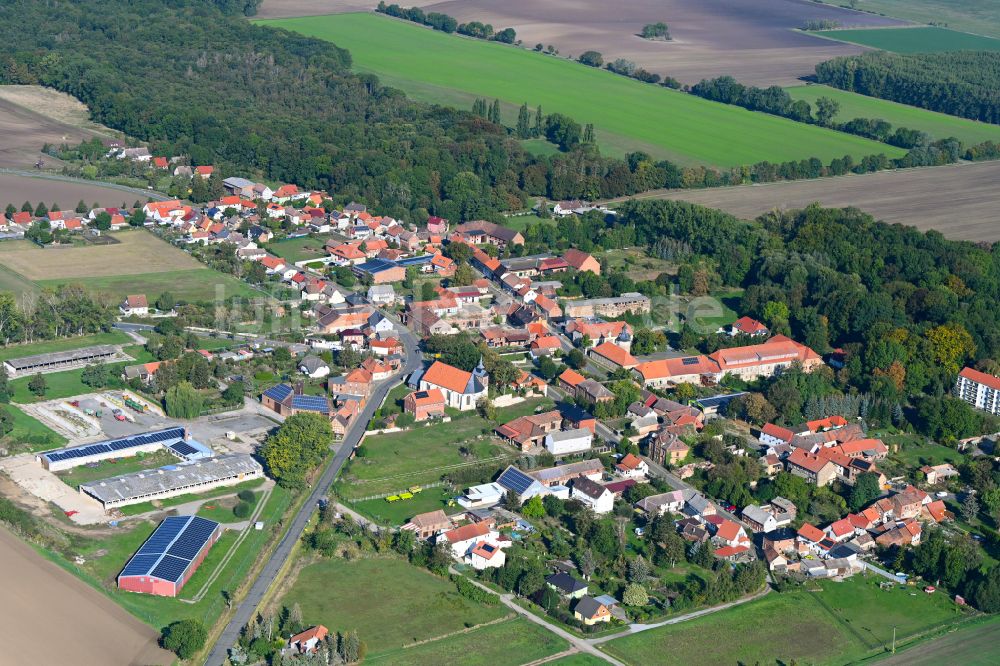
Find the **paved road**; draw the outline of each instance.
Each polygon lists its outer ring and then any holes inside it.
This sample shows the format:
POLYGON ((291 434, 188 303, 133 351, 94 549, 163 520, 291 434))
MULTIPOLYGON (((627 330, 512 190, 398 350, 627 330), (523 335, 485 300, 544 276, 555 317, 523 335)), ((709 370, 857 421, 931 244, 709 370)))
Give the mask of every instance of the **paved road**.
POLYGON ((0 174, 15 175, 34 178, 93 186, 99 186, 137 195, 143 198, 161 201, 171 200, 171 197, 156 191, 138 188, 97 180, 90 180, 60 175, 48 172, 4 168, 0 168, 0 174))
POLYGON ((270 586, 290 556, 292 549, 301 536, 320 498, 326 495, 352 452, 359 442, 370 420, 390 390, 405 376, 421 367, 422 359, 415 336, 392 318, 396 324, 406 351, 406 361, 400 373, 380 383, 362 411, 302 507, 293 519, 289 528, 266 563, 212 649, 205 663, 209 666, 221 666, 225 663, 228 649, 237 643, 241 629, 250 621, 270 586))

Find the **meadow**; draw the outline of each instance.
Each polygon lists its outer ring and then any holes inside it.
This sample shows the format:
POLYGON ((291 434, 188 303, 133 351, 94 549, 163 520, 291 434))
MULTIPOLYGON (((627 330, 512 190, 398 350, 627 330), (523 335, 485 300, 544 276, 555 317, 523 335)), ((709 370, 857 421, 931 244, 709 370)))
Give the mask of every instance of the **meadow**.
POLYGON ((347 632, 356 628, 362 640, 367 643, 369 658, 414 643, 457 631, 466 627, 496 620, 507 613, 502 606, 489 607, 469 600, 459 595, 453 583, 398 559, 369 557, 352 561, 338 559, 323 560, 304 566, 280 602, 287 608, 298 602, 306 624, 322 623, 332 631, 347 632))
POLYGON ((995 51, 1000 50, 1000 39, 996 39, 939 27, 929 27, 911 28, 890 28, 847 30, 829 30, 812 33, 839 41, 900 53, 918 53, 960 51, 964 50, 995 51))
POLYGON ((850 663, 881 652, 890 645, 894 626, 898 646, 921 633, 958 622, 965 618, 962 610, 942 594, 928 595, 903 586, 883 591, 878 585, 880 578, 859 575, 842 583, 832 581, 810 582, 807 589, 771 594, 759 600, 689 621, 610 641, 604 647, 609 653, 630 664, 652 663, 652 659, 664 664, 709 663, 773 663, 777 659, 784 663, 838 664, 850 663), (726 636, 725 640, 706 641, 705 636, 726 636))
POLYGON ((816 156, 826 162, 835 157, 884 153, 895 158, 904 152, 873 141, 709 101, 531 51, 440 33, 412 24, 370 14, 347 14, 267 21, 261 23, 328 40, 350 50, 356 71, 377 74, 384 83, 404 90, 410 96, 423 101, 469 109, 476 97, 501 100, 504 124, 514 125, 519 105, 526 102, 532 110, 541 105, 544 113, 561 112, 582 124, 593 123, 601 150, 617 157, 638 149, 685 164, 706 164, 727 167, 766 161, 779 162, 816 156))
POLYGON ((792 86, 786 90, 794 100, 805 100, 815 107, 816 100, 821 97, 833 98, 840 106, 835 122, 845 122, 855 118, 868 118, 885 120, 895 128, 904 127, 925 132, 934 139, 956 138, 967 146, 989 141, 1000 142, 1000 126, 979 122, 851 92, 841 90, 823 85, 792 86))

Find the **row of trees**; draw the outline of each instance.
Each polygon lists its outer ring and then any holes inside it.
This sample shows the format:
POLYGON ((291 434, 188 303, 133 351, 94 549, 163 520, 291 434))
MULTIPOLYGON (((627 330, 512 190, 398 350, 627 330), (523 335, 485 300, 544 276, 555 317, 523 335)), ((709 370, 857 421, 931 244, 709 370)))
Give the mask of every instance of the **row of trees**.
POLYGON ((968 51, 942 53, 900 54, 878 51, 855 56, 840 57, 816 65, 816 75, 819 82, 846 90, 959 116, 991 123, 1000 123, 1000 53, 968 51))
POLYGON ((476 21, 460 24, 452 16, 437 12, 425 12, 419 7, 404 8, 397 4, 388 4, 381 0, 376 8, 377 12, 418 23, 449 34, 454 32, 476 38, 511 44, 516 43, 516 33, 514 29, 509 27, 496 32, 492 25, 476 21))
POLYGON ((116 312, 117 304, 105 299, 92 296, 80 285, 72 284, 43 289, 39 292, 21 292, 16 300, 13 292, 0 292, 0 344, 4 345, 96 333, 109 330, 116 312))
MULTIPOLYGON (((596 51, 589 50, 582 53, 578 58, 578 62, 588 66, 599 68, 603 65, 609 71, 647 83, 657 84, 661 82, 661 76, 637 66, 635 62, 627 59, 621 58, 605 63, 602 54, 596 51)), ((666 76, 662 78, 662 85, 676 89, 681 87, 681 83, 672 77, 666 76)))

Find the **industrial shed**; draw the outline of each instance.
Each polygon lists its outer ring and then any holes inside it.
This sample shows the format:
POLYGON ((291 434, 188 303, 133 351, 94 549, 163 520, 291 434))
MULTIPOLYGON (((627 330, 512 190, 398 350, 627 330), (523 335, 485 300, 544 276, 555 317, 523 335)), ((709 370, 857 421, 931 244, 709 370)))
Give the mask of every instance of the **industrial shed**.
POLYGON ((31 374, 52 372, 70 369, 90 364, 105 362, 115 359, 119 352, 117 347, 110 345, 99 345, 72 350, 35 355, 4 361, 3 365, 10 379, 31 374))
POLYGON ((59 471, 109 459, 134 456, 139 453, 151 453, 165 448, 183 461, 212 456, 212 451, 203 445, 190 439, 185 429, 180 427, 176 427, 121 438, 59 449, 38 454, 35 459, 50 471, 59 471))
POLYGON ((79 490, 97 499, 106 511, 118 507, 190 493, 199 493, 215 488, 233 485, 246 481, 263 477, 263 467, 248 454, 228 454, 119 476, 80 485, 79 490))
POLYGON ((165 519, 132 557, 117 578, 118 589, 134 592, 175 597, 194 573, 223 531, 219 523, 196 516, 173 516, 165 519))

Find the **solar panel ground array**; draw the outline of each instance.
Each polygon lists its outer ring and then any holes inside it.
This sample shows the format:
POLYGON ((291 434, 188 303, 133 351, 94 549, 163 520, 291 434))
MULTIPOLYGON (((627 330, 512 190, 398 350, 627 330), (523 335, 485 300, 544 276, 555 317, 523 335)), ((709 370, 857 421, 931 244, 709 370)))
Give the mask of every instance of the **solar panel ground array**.
POLYGON ((204 550, 206 545, 212 542, 219 529, 219 523, 197 516, 175 516, 166 518, 126 564, 119 576, 119 586, 122 587, 122 579, 136 577, 148 577, 160 579, 178 585, 182 583, 195 561, 204 550))

